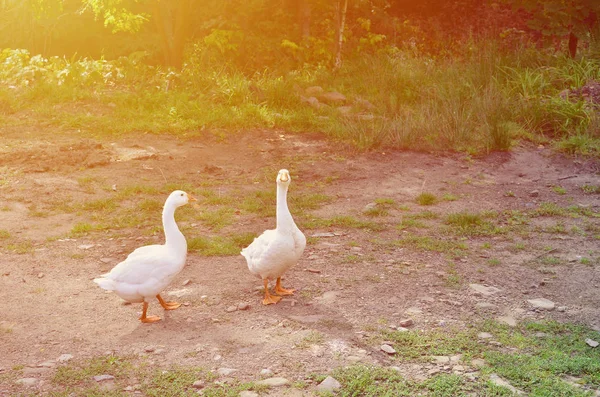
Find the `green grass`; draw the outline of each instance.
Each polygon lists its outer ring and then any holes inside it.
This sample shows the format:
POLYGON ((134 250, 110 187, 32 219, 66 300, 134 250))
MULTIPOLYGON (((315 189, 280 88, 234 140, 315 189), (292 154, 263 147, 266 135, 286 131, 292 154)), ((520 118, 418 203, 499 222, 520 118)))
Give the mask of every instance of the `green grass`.
POLYGON ((460 235, 467 236, 487 236, 500 234, 507 231, 497 226, 493 223, 488 221, 487 219, 496 217, 496 214, 492 213, 473 213, 466 211, 463 212, 451 213, 446 216, 445 222, 450 228, 454 232, 460 235))
POLYGON ((438 200, 437 196, 432 193, 427 192, 423 192, 416 197, 415 200, 418 204, 424 206, 428 206, 433 205, 437 203, 439 199, 438 200))
POLYGON ((554 186, 552 189, 555 193, 561 195, 565 195, 567 192, 565 188, 561 186, 554 186))
POLYGON ((2 240, 10 238, 11 236, 10 232, 4 229, 0 229, 0 240, 2 240))
POLYGON ((335 216, 331 218, 314 218, 303 222, 302 226, 307 229, 328 228, 332 228, 330 227, 365 229, 375 231, 380 231, 385 229, 385 226, 376 222, 360 220, 352 216, 346 215, 341 215, 339 216, 335 216))
POLYGON ((203 237, 205 236, 188 238, 188 252, 197 252, 204 256, 219 256, 238 255, 243 248, 250 244, 257 235, 252 233, 242 233, 238 234, 233 234, 225 236, 203 237))
POLYGON ((581 186, 581 190, 586 194, 600 194, 600 186, 596 185, 591 185, 588 184, 581 186))
POLYGON ((421 236, 410 234, 394 241, 394 244, 398 246, 427 251, 446 253, 457 255, 461 254, 468 250, 468 246, 464 243, 427 236, 421 236))

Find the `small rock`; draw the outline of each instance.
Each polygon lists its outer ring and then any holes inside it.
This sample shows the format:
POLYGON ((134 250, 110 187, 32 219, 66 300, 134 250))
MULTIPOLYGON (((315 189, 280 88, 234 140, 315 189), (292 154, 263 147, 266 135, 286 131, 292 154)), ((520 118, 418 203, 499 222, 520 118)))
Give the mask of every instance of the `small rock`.
POLYGON ((226 308, 226 312, 233 312, 238 310, 238 307, 236 306, 230 306, 226 308))
POLYGON ((486 302, 480 302, 475 305, 475 306, 477 309, 484 310, 493 310, 497 309, 497 306, 494 304, 486 302))
POLYGON ((353 363, 356 363, 362 361, 362 358, 358 356, 351 355, 346 357, 347 360, 353 363))
POLYGON ((473 367, 480 368, 484 366, 485 364, 485 360, 481 359, 473 359, 471 362, 471 364, 473 367))
POLYGON ((146 346, 144 349, 145 352, 150 353, 155 351, 156 349, 156 347, 152 346, 146 346))
POLYGON ((539 195, 539 191, 537 190, 531 190, 533 191, 529 192, 530 197, 538 197, 539 195))
POLYGON ((101 258, 100 261, 101 262, 105 264, 112 263, 115 261, 114 258, 110 258, 104 257, 106 258, 101 258))
POLYGON ((93 377, 93 379, 97 382, 101 382, 115 379, 114 376, 105 374, 103 375, 98 375, 93 377))
POLYGON ((310 96, 317 96, 323 93, 324 91, 324 89, 320 86, 309 86, 311 87, 307 87, 304 91, 305 95, 310 96))
POLYGON ((204 387, 205 386, 205 382, 202 380, 196 380, 192 385, 192 387, 196 389, 200 389, 204 387))
POLYGON ((505 380, 501 378, 496 374, 491 374, 490 377, 490 381, 494 384, 498 386, 508 388, 511 392, 519 395, 523 394, 523 392, 517 389, 508 382, 505 380))
POLYGON ((254 383, 261 386, 274 387, 278 387, 283 386, 289 384, 289 380, 286 379, 282 377, 272 377, 274 378, 269 378, 259 381, 258 381, 254 383))
POLYGON ((261 376, 265 376, 267 377, 273 375, 273 371, 271 369, 267 368, 260 370, 260 374, 261 376))
POLYGON ((418 308, 414 307, 411 307, 405 310, 405 314, 410 315, 417 315, 422 313, 422 310, 418 308))
POLYGON ((253 391, 249 391, 245 390, 247 391, 242 391, 239 393, 239 397, 259 397, 259 394, 253 391))
POLYGON ((543 310, 547 310, 549 311, 554 310, 555 306, 555 303, 547 299, 543 298, 539 298, 535 299, 531 299, 527 301, 535 308, 543 310))
POLYGON ((404 319, 399 322, 399 326, 403 327, 405 328, 410 327, 415 324, 414 323, 412 319, 404 319))
POLYGON ((323 380, 315 389, 319 392, 330 392, 330 393, 341 388, 341 384, 334 378, 330 376, 329 376, 323 380))
POLYGON ((191 282, 191 280, 190 279, 186 279, 186 280, 182 282, 182 286, 186 286, 190 284, 191 282))
POLYGON ((450 357, 450 358, 451 363, 455 363, 459 362, 462 359, 463 355, 462 354, 458 354, 450 357))
POLYGON ((493 335, 489 333, 485 332, 481 332, 476 336, 481 339, 489 339, 493 338, 493 335))
POLYGON ((251 306, 247 303, 239 303, 237 307, 237 309, 242 311, 244 310, 248 310, 250 307, 251 306))
POLYGON ((79 245, 78 248, 83 250, 87 250, 95 246, 95 244, 82 244, 84 245, 79 245))
POLYGON ((377 208, 377 204, 375 202, 371 202, 367 204, 366 204, 364 208, 363 207, 363 212, 369 212, 375 210, 377 208))
POLYGON ((566 312, 567 308, 568 307, 563 306, 559 306, 558 308, 557 306, 557 311, 562 312, 566 312))
POLYGON ((588 339, 585 339, 586 344, 593 348, 598 347, 600 343, 591 339, 587 338, 588 339))
POLYGON ((380 346, 380 349, 386 353, 391 355, 396 354, 396 350, 391 346, 387 344, 384 344, 380 346))
POLYGON ((465 369, 464 366, 460 365, 455 365, 453 368, 454 371, 460 372, 464 372, 465 369))
POLYGON ((46 275, 45 274, 41 272, 39 273, 38 273, 37 277, 41 279, 42 278, 46 275))
POLYGON ((324 93, 319 96, 322 101, 328 103, 333 104, 342 103, 346 101, 346 97, 342 94, 338 92, 334 91, 330 92, 328 92, 324 93))
POLYGON ((450 363, 450 357, 446 356, 432 356, 433 359, 436 364, 445 364, 450 363))
POLYGON ((61 363, 70 361, 73 357, 73 355, 69 354, 62 354, 62 355, 58 357, 57 362, 61 363))
POLYGON ((434 375, 439 373, 440 371, 440 369, 436 367, 437 368, 433 368, 431 369, 427 372, 428 374, 429 375, 434 375))
POLYGON ((28 387, 32 387, 37 385, 39 381, 37 378, 21 378, 16 381, 16 383, 18 383, 24 386, 28 387))
POLYGON ((474 284, 469 284, 469 287, 475 291, 480 293, 485 296, 490 296, 497 293, 501 291, 501 289, 491 286, 486 286, 479 284, 478 284, 472 283, 474 284))
POLYGON ((221 376, 228 376, 232 374, 237 371, 237 369, 227 368, 219 368, 217 371, 217 373, 221 376))
POLYGON ((57 364, 53 361, 45 361, 47 362, 43 362, 37 365, 37 367, 41 367, 50 368, 54 367, 57 364))
POLYGON ((511 327, 516 327, 517 323, 516 319, 515 319, 511 316, 502 316, 497 318, 497 321, 501 323, 509 325, 511 327))

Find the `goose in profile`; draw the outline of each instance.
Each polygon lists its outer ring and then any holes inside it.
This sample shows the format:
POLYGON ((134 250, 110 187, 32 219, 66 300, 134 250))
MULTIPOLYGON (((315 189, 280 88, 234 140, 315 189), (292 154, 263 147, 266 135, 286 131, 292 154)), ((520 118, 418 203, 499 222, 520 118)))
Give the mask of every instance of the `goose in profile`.
POLYGON ((149 303, 152 299, 156 298, 165 310, 175 310, 182 304, 175 302, 165 302, 160 294, 183 268, 185 264, 187 253, 187 241, 177 226, 174 216, 175 210, 191 201, 197 201, 192 195, 180 190, 176 190, 171 193, 165 202, 162 213, 162 220, 165 237, 165 244, 142 246, 130 253, 126 259, 118 264, 108 273, 104 274, 93 280, 103 289, 113 291, 121 298, 132 303, 143 303, 143 310, 140 319, 142 323, 152 323, 160 320, 159 316, 146 316, 149 303))

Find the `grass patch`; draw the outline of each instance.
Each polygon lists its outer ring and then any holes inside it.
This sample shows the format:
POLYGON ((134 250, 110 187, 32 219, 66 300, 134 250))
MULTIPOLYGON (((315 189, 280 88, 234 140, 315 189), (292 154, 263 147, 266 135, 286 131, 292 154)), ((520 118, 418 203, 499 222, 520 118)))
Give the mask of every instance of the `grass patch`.
POLYGON ((360 220, 352 216, 337 216, 330 218, 321 218, 311 219, 303 222, 303 227, 307 229, 328 228, 332 227, 365 229, 373 231, 380 231, 385 229, 385 226, 376 222, 360 220))
POLYGON ((436 204, 438 202, 438 198, 432 193, 427 192, 423 192, 415 198, 415 201, 420 205, 424 206, 428 206, 436 204))
POLYGON ((596 185, 591 185, 588 184, 581 186, 581 190, 586 194, 600 194, 600 186, 596 185))
POLYGON ((427 251, 431 251, 445 253, 451 253, 454 255, 460 255, 467 251, 468 247, 465 243, 446 240, 437 238, 433 238, 428 236, 409 235, 394 241, 394 244, 398 246, 427 251))
POLYGON ((204 256, 221 256, 238 255, 242 249, 251 243, 256 236, 254 233, 241 233, 239 234, 234 234, 223 237, 224 236, 206 237, 196 237, 188 238, 188 252, 197 252, 204 256))
POLYGON ((503 229, 486 220, 486 219, 495 215, 488 213, 457 212, 459 213, 452 213, 448 214, 445 220, 445 223, 450 226, 451 230, 459 235, 468 236, 487 236, 499 234, 505 232, 503 229))

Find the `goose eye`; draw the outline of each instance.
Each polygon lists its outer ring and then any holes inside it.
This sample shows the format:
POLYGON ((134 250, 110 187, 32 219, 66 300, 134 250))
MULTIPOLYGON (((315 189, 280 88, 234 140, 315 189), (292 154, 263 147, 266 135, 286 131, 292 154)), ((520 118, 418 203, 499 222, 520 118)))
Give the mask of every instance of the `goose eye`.
POLYGON ((179 195, 183 197, 185 195, 182 193, 179 195))

